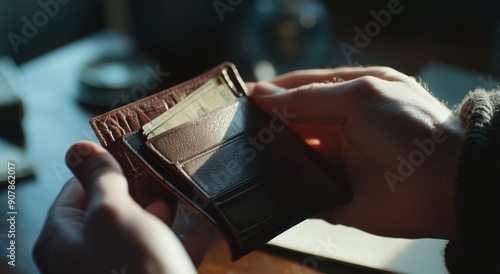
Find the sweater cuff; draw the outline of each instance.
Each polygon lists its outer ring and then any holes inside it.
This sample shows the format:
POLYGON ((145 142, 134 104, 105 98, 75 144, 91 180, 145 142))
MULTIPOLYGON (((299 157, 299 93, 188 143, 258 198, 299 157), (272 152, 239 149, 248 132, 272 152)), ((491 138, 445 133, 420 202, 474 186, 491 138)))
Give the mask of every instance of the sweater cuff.
POLYGON ((476 90, 465 99, 460 108, 459 117, 465 130, 456 185, 456 192, 455 203, 458 219, 458 238, 448 243, 445 250, 445 258, 446 266, 451 273, 500 273, 500 265, 496 260, 500 259, 498 248, 500 247, 500 171, 500 139, 500 92, 487 92, 483 90, 476 90))

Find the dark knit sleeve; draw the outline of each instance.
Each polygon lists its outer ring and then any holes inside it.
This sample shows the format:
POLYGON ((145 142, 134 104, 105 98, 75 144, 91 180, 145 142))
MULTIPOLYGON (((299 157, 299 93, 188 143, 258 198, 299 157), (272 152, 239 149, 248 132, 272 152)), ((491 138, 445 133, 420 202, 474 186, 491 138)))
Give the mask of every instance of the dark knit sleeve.
POLYGON ((458 238, 448 243, 445 250, 445 256, 446 266, 451 273, 500 273, 500 123, 500 92, 487 92, 483 90, 476 90, 465 99, 459 111, 459 117, 465 130, 456 184, 456 208, 458 215, 458 238))

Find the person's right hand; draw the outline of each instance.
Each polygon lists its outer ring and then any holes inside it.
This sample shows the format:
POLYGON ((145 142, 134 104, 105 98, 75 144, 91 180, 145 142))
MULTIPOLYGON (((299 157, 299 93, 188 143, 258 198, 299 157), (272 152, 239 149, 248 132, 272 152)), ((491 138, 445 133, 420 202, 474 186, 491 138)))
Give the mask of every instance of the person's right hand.
POLYGON ((392 69, 384 67, 355 67, 346 68, 298 71, 281 76, 271 81, 248 84, 252 98, 259 106, 271 114, 274 108, 296 116, 290 125, 299 135, 346 175, 353 191, 353 199, 350 204, 337 207, 320 215, 324 219, 332 223, 349 225, 374 234, 392 237, 416 238, 427 237, 453 239, 456 235, 456 216, 454 206, 455 185, 463 132, 458 120, 446 106, 440 102, 414 79, 392 69), (330 82, 335 78, 342 78, 342 82, 330 82))

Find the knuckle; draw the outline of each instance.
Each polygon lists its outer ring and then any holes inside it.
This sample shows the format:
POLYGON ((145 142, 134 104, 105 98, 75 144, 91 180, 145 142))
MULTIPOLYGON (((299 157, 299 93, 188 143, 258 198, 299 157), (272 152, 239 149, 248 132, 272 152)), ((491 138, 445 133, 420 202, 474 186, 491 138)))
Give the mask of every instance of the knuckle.
POLYGON ((353 92, 355 97, 362 101, 366 101, 373 102, 373 99, 379 100, 388 98, 388 92, 391 92, 387 88, 386 89, 388 82, 377 77, 371 76, 363 76, 359 78, 354 82, 354 88, 350 90, 353 92))
POLYGON ((409 77, 393 68, 386 66, 378 66, 374 68, 381 74, 379 76, 384 79, 386 79, 392 81, 402 81, 407 78, 409 77))
POLYGON ((367 75, 368 76, 363 76, 359 78, 355 81, 356 86, 360 91, 367 92, 374 92, 378 91, 378 88, 382 80, 378 78, 373 76, 367 75))

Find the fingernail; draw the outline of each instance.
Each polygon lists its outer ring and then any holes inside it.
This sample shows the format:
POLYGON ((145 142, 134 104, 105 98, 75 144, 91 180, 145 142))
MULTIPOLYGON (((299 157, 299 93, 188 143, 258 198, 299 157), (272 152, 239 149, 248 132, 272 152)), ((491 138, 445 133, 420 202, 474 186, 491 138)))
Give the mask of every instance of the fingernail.
POLYGON ((65 160, 68 167, 72 170, 76 168, 90 156, 97 153, 101 152, 101 148, 87 141, 82 141, 84 142, 79 142, 70 147, 66 154, 65 160))
POLYGON ((262 81, 258 82, 256 87, 255 90, 259 95, 266 95, 277 94, 282 93, 286 91, 286 89, 278 86, 270 82, 269 82, 262 81))

